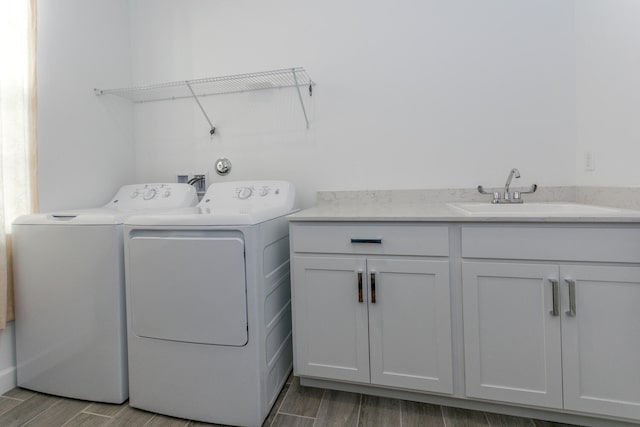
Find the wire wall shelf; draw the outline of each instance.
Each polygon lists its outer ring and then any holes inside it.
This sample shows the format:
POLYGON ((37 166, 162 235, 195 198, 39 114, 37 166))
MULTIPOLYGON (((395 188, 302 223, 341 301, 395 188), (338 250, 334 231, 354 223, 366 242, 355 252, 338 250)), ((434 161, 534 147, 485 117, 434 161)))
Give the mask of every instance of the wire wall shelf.
POLYGON ((307 129, 310 126, 300 89, 308 87, 308 93, 311 97, 314 84, 304 68, 292 68, 233 75, 181 81, 126 88, 108 89, 94 89, 96 96, 111 95, 123 98, 135 103, 141 103, 189 98, 193 98, 199 107, 211 127, 210 134, 214 134, 215 128, 199 100, 199 98, 216 95, 238 93, 261 90, 293 87, 297 90, 307 129))

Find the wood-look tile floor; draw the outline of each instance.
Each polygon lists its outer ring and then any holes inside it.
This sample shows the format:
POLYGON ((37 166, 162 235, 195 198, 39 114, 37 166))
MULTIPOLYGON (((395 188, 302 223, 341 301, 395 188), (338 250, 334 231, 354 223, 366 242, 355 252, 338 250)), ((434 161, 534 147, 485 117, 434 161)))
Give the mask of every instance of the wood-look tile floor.
MULTIPOLYGON (((509 416, 365 395, 300 386, 298 378, 289 377, 263 427, 359 426, 410 427, 477 427, 481 426, 498 427, 571 427, 569 425, 509 416)), ((126 402, 120 405, 104 404, 57 397, 16 388, 0 396, 0 427, 26 426, 31 427, 96 427, 100 426, 145 427, 198 427, 215 425, 160 415, 131 408, 126 402)))

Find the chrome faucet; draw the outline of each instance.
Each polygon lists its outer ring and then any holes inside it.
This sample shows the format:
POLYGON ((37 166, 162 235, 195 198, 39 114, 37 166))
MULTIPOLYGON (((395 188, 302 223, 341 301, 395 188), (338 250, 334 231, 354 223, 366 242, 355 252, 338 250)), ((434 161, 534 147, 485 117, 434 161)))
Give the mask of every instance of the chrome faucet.
MULTIPOLYGON (((514 168, 510 170, 507 181, 506 182, 504 190, 504 195, 503 199, 506 201, 508 200, 512 200, 511 193, 509 192, 509 188, 512 180, 515 175, 516 180, 520 178, 520 174, 518 170, 519 169, 514 168)), ((517 191, 514 196, 519 194, 517 191)))
POLYGON ((511 203, 524 203, 520 195, 524 194, 534 193, 537 189, 537 185, 533 184, 528 191, 518 191, 510 192, 510 188, 511 182, 514 177, 517 179, 521 177, 517 167, 510 170, 504 189, 504 193, 496 192, 486 192, 481 184, 477 188, 481 194, 493 194, 492 204, 511 203))

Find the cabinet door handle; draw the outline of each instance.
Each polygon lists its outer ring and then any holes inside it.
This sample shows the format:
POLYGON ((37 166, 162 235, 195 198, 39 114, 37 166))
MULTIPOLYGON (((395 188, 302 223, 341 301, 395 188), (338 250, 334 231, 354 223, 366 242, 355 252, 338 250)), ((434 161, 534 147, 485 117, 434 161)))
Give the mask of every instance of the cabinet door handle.
POLYGON ((363 278, 363 274, 362 272, 358 272, 357 277, 358 275, 358 301, 359 303, 363 303, 363 284, 362 282, 363 278))
POLYGON ((552 297, 553 305, 552 309, 549 313, 553 316, 559 316, 559 290, 558 281, 553 279, 549 279, 550 284, 551 282, 552 288, 552 297))
POLYGON ((354 244, 368 244, 366 243, 375 244, 382 244, 382 239, 369 239, 355 238, 351 238, 351 243, 354 244))
POLYGON ((372 272, 370 275, 371 298, 371 303, 375 304, 376 302, 376 288, 375 290, 376 284, 375 280, 376 274, 375 272, 372 272))
POLYGON ((569 279, 565 279, 565 281, 568 285, 569 297, 569 310, 565 312, 567 316, 572 317, 576 317, 576 298, 575 293, 576 289, 575 287, 576 285, 575 280, 569 279))

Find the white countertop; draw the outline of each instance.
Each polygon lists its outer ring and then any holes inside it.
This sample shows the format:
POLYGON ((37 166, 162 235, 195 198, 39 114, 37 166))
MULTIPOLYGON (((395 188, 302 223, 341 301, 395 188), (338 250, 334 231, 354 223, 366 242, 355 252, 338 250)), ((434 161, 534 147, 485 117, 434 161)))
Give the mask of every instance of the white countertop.
MULTIPOLYGON (((464 211, 444 202, 434 202, 392 203, 370 199, 365 202, 354 201, 338 203, 326 203, 294 213, 288 217, 290 221, 372 221, 395 222, 525 222, 568 223, 640 223, 640 211, 614 208, 605 209, 601 212, 593 212, 574 214, 566 210, 560 213, 531 212, 517 213, 509 213, 501 212, 496 214, 486 213, 465 214, 464 211)), ((584 206, 589 207, 594 205, 575 205, 579 207, 584 206)), ((522 206, 526 209, 526 202, 522 206)))

